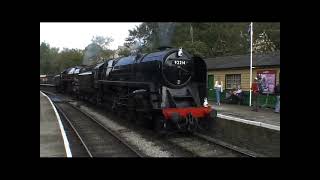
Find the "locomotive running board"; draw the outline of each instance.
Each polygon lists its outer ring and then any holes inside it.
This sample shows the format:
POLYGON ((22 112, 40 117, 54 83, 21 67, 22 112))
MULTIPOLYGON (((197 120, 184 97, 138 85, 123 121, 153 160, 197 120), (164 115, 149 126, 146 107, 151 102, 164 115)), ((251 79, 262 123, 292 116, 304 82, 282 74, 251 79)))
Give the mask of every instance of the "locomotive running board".
POLYGON ((112 81, 104 80, 100 80, 97 82, 104 84, 113 85, 128 86, 148 86, 152 87, 153 85, 153 83, 149 82, 137 82, 121 81, 112 81))

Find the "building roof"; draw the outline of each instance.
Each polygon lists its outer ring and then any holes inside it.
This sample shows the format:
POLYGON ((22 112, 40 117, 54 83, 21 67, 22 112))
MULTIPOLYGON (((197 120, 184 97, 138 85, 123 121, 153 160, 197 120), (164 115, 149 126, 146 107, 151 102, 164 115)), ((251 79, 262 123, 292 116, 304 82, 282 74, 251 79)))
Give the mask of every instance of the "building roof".
MULTIPOLYGON (((250 67, 250 54, 245 55, 226 56, 222 57, 209 58, 205 59, 205 61, 207 65, 207 69, 211 70, 216 69, 222 69, 241 68, 245 68, 250 67)), ((253 55, 253 65, 254 67, 273 66, 280 66, 280 52, 274 52, 276 53, 264 54, 259 54, 253 55)))

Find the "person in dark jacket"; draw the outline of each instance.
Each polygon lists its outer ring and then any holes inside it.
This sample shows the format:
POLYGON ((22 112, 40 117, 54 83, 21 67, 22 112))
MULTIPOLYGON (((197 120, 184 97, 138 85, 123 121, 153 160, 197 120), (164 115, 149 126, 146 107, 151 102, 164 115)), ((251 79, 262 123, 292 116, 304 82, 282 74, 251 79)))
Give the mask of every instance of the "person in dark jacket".
POLYGON ((252 111, 256 111, 257 113, 258 109, 258 97, 260 89, 259 80, 259 76, 255 78, 253 83, 252 84, 252 89, 251 89, 253 92, 253 106, 254 106, 252 110, 252 111))
POLYGON ((280 82, 275 88, 275 90, 274 90, 277 100, 275 108, 275 112, 274 110, 275 113, 280 113, 280 82))

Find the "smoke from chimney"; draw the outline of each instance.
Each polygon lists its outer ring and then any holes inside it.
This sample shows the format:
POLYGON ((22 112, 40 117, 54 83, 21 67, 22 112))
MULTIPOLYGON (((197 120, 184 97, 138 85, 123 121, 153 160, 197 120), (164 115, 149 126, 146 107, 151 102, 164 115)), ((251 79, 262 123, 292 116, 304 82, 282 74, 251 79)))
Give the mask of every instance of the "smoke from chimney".
POLYGON ((134 44, 130 46, 130 49, 131 55, 135 55, 139 53, 140 52, 141 52, 142 47, 142 43, 138 40, 136 40, 134 44))
POLYGON ((159 33, 158 32, 159 38, 159 46, 162 47, 172 47, 171 40, 172 42, 172 37, 175 29, 176 23, 172 22, 168 22, 170 23, 158 23, 159 33))
POLYGON ((85 51, 82 63, 84 65, 92 65, 96 63, 100 58, 101 57, 102 49, 98 44, 92 43, 88 45, 85 49, 87 51, 85 51))

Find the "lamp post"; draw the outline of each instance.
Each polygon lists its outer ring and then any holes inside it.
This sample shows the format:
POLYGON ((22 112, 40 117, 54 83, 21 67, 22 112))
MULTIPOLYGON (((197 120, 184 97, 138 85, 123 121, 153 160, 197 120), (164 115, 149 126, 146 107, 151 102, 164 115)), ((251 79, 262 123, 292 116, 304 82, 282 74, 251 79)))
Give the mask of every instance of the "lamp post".
POLYGON ((190 23, 190 32, 192 44, 193 44, 193 30, 192 23, 190 23))

